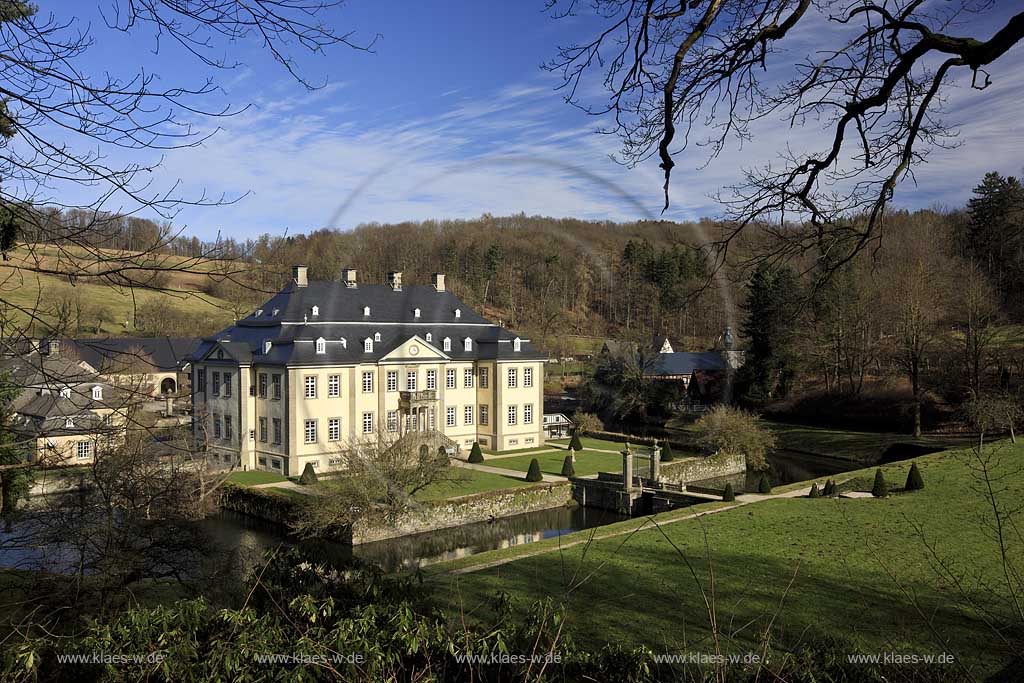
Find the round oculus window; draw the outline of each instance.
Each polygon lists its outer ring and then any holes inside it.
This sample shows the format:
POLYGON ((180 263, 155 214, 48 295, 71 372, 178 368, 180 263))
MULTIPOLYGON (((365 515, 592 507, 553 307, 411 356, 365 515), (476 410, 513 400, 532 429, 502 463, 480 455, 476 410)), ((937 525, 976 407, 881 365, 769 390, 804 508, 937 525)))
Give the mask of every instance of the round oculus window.
POLYGON ((409 351, 410 355, 414 355, 412 356, 418 355, 419 351, 419 347, 415 345, 411 345, 413 346, 410 346, 409 351))

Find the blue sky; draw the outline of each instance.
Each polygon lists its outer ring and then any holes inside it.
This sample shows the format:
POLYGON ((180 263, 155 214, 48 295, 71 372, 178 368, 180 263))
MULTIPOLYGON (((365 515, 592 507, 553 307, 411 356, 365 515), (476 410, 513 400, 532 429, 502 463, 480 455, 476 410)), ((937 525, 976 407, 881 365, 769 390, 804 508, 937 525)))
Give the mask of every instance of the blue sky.
MULTIPOLYGON (((590 34, 593 26, 585 17, 554 21, 545 13, 543 0, 448 0, 444 2, 353 1, 328 16, 332 24, 355 32, 354 41, 366 41, 381 33, 372 54, 334 46, 327 54, 301 57, 299 68, 311 81, 327 83, 322 89, 307 92, 254 43, 228 46, 241 67, 212 74, 223 89, 222 101, 253 106, 235 117, 217 120, 193 117, 200 130, 221 129, 201 146, 167 152, 153 187, 167 187, 178 181, 183 196, 224 195, 239 200, 230 206, 185 208, 175 221, 205 239, 220 233, 242 238, 262 233, 302 232, 322 227, 350 228, 360 223, 463 217, 520 212, 624 221, 660 214, 660 173, 654 161, 630 170, 608 159, 617 149, 616 139, 594 133, 601 122, 564 103, 556 77, 538 68, 560 44, 590 34)), ((981 95, 962 88, 950 92, 948 120, 962 124, 959 150, 938 152, 898 193, 897 204, 910 207, 961 204, 987 169, 1020 175, 1024 157, 1024 136, 1017 103, 1024 88, 1024 46, 1018 46, 991 72, 995 84, 981 95)), ((783 140, 807 136, 774 120, 741 149, 733 144, 706 168, 699 150, 678 156, 672 206, 665 218, 692 219, 721 213, 709 195, 737 180, 743 167, 772 157, 783 140)), ((172 48, 153 56, 153 41, 143 33, 131 38, 105 29, 91 0, 63 0, 43 5, 61 17, 76 15, 91 26, 98 43, 85 62, 90 69, 126 73, 143 65, 169 84, 198 83, 210 72, 172 48)), ((1016 2, 999 3, 990 23, 1009 13, 1016 2)), ((67 189, 74 200, 86 199, 85 189, 67 189)), ((132 208, 115 202, 107 208, 132 208)))

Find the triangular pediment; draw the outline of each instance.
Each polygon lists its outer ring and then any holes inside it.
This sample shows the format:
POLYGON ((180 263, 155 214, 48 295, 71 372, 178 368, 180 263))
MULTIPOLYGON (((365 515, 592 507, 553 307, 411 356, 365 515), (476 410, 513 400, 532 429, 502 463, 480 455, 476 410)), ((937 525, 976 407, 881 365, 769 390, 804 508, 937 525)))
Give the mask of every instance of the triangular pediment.
POLYGON ((449 360, 449 357, 432 344, 426 341, 418 335, 413 335, 381 358, 381 361, 396 361, 407 362, 430 361, 449 360))

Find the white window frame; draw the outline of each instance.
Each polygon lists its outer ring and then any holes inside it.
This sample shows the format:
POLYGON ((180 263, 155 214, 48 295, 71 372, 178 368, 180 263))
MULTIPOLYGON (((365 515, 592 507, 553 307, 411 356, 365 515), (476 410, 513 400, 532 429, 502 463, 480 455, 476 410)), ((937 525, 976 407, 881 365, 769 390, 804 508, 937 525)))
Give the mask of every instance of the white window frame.
POLYGON ((484 389, 488 388, 489 380, 489 368, 485 367, 481 367, 479 370, 479 387, 484 389))
POLYGON ((464 425, 473 425, 473 405, 465 405, 464 408, 464 425))
POLYGON ((452 427, 456 426, 456 409, 453 405, 446 408, 446 427, 452 427))
POLYGON ((456 375, 456 369, 446 369, 446 389, 455 389, 457 380, 456 375))
POLYGON ((487 404, 481 404, 479 407, 479 424, 483 426, 487 426, 489 421, 489 408, 487 404))
POLYGON ((417 391, 418 383, 418 371, 414 370, 406 371, 406 391, 413 392, 417 391))
POLYGON ((533 386, 533 368, 528 366, 523 368, 523 387, 529 388, 533 386))
POLYGON ((341 418, 329 418, 328 423, 328 440, 332 442, 340 441, 341 431, 341 418))
POLYGON ((376 342, 380 342, 381 340, 381 333, 379 332, 375 332, 374 334, 373 341, 376 342))
POLYGON ((510 388, 516 388, 518 385, 518 369, 513 367, 514 368, 508 368, 507 373, 507 386, 510 388))
POLYGON ((340 397, 341 393, 341 376, 337 374, 328 375, 328 397, 334 397, 332 398, 340 397))
POLYGON ((395 370, 389 370, 386 374, 386 391, 391 392, 398 391, 398 372, 395 370))
POLYGON ((92 442, 87 440, 83 441, 76 442, 76 459, 87 459, 92 457, 92 442))
POLYGON ((102 386, 93 386, 92 389, 92 399, 98 401, 103 399, 102 386))
POLYGON ((429 343, 430 342, 432 342, 432 333, 428 332, 425 335, 425 341, 429 343))
POLYGON ((398 431, 398 410, 389 410, 386 414, 386 427, 387 431, 393 433, 398 431))
POLYGON ((362 392, 365 394, 369 393, 373 393, 373 388, 374 380, 372 371, 362 371, 362 392))
POLYGON ((362 428, 364 434, 369 434, 373 433, 373 411, 367 411, 362 413, 362 428))
POLYGON ((521 338, 517 337, 513 339, 513 351, 516 352, 520 352, 521 350, 521 338))
POLYGON ((304 420, 304 443, 309 444, 316 443, 318 435, 317 420, 312 418, 304 420))
POLYGON ((443 351, 448 352, 452 351, 451 350, 451 339, 447 337, 443 339, 443 351))
POLYGON ((367 337, 364 341, 364 352, 373 352, 373 338, 367 337))
POLYGON ((326 341, 323 337, 316 339, 315 346, 315 350, 316 354, 326 354, 326 341))
POLYGON ((517 415, 517 406, 513 404, 508 406, 507 415, 509 425, 516 425, 518 416, 517 415))
POLYGON ((463 375, 463 384, 464 388, 473 388, 474 384, 474 377, 473 368, 465 368, 463 375))
POLYGON ((472 351, 472 338, 466 337, 463 342, 464 351, 468 352, 472 351))
POLYGON ((523 404, 523 424, 533 424, 533 404, 531 403, 529 404, 523 404))
POLYGON ((437 373, 436 369, 426 369, 426 383, 425 385, 427 390, 436 390, 437 386, 437 373))
POLYGON ((313 399, 317 398, 317 375, 306 375, 304 378, 304 397, 308 399, 313 399))

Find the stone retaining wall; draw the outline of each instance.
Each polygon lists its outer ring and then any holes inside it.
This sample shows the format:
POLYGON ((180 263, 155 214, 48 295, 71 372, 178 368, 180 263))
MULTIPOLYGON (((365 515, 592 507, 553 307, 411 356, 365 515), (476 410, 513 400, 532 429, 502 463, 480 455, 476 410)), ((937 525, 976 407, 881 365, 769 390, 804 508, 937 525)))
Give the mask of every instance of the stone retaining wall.
POLYGON ((393 524, 357 524, 352 533, 351 543, 356 544, 365 543, 462 525, 575 504, 572 497, 572 486, 568 483, 559 483, 516 489, 493 491, 451 500, 426 503, 416 508, 408 510, 393 524))
POLYGON ((660 466, 660 477, 662 481, 671 483, 686 484, 690 482, 742 473, 746 473, 746 460, 745 455, 731 455, 720 454, 706 457, 694 457, 677 459, 670 462, 662 462, 660 466))

